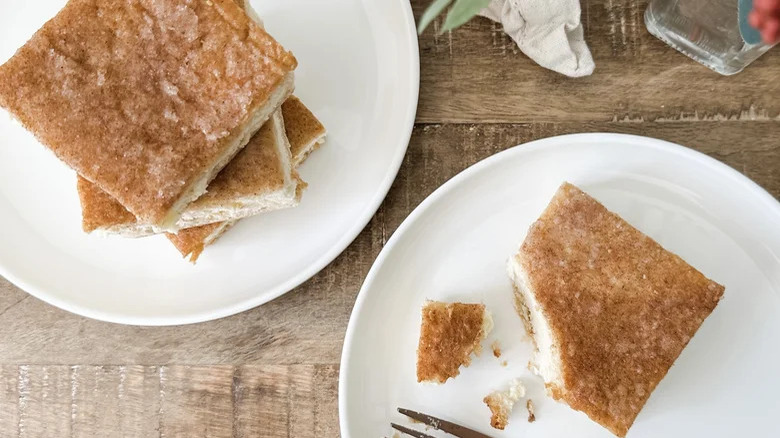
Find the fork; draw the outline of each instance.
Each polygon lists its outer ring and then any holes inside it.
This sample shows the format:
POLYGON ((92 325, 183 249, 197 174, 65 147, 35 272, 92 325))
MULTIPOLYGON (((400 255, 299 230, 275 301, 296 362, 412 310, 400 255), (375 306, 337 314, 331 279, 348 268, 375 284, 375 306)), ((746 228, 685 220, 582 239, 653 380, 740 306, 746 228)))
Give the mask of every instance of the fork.
MULTIPOLYGON (((414 420, 416 420, 433 428, 447 433, 459 438, 492 438, 489 436, 457 424, 428 415, 403 408, 397 408, 398 412, 414 420)), ((392 428, 410 436, 417 438, 435 438, 435 437, 394 423, 390 423, 392 428)))

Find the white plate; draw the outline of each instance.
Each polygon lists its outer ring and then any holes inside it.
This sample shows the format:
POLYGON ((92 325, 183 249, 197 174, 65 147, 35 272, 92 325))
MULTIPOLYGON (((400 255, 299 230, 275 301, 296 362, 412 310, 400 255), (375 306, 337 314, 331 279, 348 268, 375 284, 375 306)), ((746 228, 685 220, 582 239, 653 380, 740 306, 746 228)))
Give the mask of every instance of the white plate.
MULTIPOLYGON (((206 251, 195 267, 186 262, 164 237, 133 240, 88 236, 82 233, 74 173, 55 158, 3 112, 0 125, 0 274, 35 296, 64 309, 92 318, 128 324, 161 325, 192 323, 227 316, 258 306, 287 292, 311 277, 341 253, 366 225, 386 195, 406 151, 416 111, 419 81, 419 64, 417 40, 410 4, 405 0, 252 0, 270 33, 295 54, 300 64, 296 72, 296 94, 315 112, 329 130, 328 143, 302 166, 301 175, 310 185, 299 208, 244 220, 206 251)), ((65 4, 65 0, 46 0, 29 7, 17 2, 0 2, 0 63, 4 62, 48 19, 65 4)))
POLYGON ((415 427, 395 412, 396 407, 407 407, 461 423, 491 436, 532 438, 611 437, 610 433, 577 412, 543 395, 543 384, 526 369, 531 348, 513 308, 511 286, 504 269, 506 260, 518 249, 531 223, 539 216, 562 181, 567 180, 583 188, 614 211, 715 280, 726 286, 725 298, 706 321, 649 400, 630 432, 628 437, 702 437, 769 436, 778 430, 780 371, 780 203, 735 170, 692 150, 654 139, 612 134, 585 134, 546 139, 502 152, 468 169, 437 190, 407 218, 378 257, 360 293, 347 332, 342 361, 340 385, 340 415, 342 435, 346 438, 390 436, 390 420, 415 427), (416 384, 415 365, 421 306, 426 298, 451 301, 484 302, 494 315, 496 329, 484 344, 486 352, 456 378, 439 387, 416 384), (528 424, 524 406, 517 407, 505 432, 490 429, 489 412, 481 399, 494 389, 503 389, 514 376, 524 379, 536 406, 537 422, 528 424), (500 340, 504 355, 496 360, 487 348, 494 339, 500 340))

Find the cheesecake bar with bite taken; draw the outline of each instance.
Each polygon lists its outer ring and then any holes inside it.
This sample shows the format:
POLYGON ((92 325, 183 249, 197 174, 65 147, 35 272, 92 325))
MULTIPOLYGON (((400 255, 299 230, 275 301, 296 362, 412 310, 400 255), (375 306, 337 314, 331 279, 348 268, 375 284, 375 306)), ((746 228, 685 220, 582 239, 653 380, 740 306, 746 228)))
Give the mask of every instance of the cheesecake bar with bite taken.
POLYGON ((585 414, 618 436, 625 436, 653 391, 723 296, 724 288, 638 230, 577 187, 565 182, 559 189, 542 215, 531 227, 518 253, 509 259, 508 270, 514 285, 517 310, 535 344, 535 355, 532 360, 532 370, 543 378, 548 394, 585 414))

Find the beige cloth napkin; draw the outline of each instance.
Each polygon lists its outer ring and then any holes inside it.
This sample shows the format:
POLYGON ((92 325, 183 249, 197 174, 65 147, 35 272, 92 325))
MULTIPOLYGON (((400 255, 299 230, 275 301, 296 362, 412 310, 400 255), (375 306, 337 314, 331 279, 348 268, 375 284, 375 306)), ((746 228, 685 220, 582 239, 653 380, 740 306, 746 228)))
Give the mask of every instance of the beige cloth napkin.
POLYGON ((521 51, 543 67, 571 77, 580 77, 590 75, 593 71, 595 66, 592 56, 584 39, 583 27, 580 21, 581 12, 579 0, 492 0, 489 6, 480 13, 483 17, 502 23, 504 30, 517 44, 521 51))

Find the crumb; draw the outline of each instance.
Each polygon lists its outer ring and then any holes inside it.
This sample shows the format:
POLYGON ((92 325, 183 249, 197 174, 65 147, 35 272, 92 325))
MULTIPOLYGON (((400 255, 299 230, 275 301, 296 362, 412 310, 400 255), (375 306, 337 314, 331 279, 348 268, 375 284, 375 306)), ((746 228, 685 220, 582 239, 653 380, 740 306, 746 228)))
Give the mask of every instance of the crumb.
POLYGON ((508 363, 505 359, 504 361, 501 362, 501 366, 504 367, 506 367, 508 363))
POLYGON ((516 379, 511 382, 509 389, 505 391, 496 391, 486 396, 483 400, 490 410, 492 415, 490 421, 491 427, 503 431, 508 423, 510 414, 515 403, 525 396, 525 387, 519 379, 516 379))
POLYGON ((497 358, 501 357, 501 349, 498 339, 491 344, 492 352, 493 350, 493 355, 497 358))
POLYGON ((413 418, 409 418, 408 421, 415 424, 424 424, 426 430, 429 430, 433 427, 419 420, 413 418))
POLYGON ((534 422, 535 420, 534 406, 531 399, 528 399, 526 403, 526 407, 528 412, 528 417, 527 421, 530 423, 534 422))

